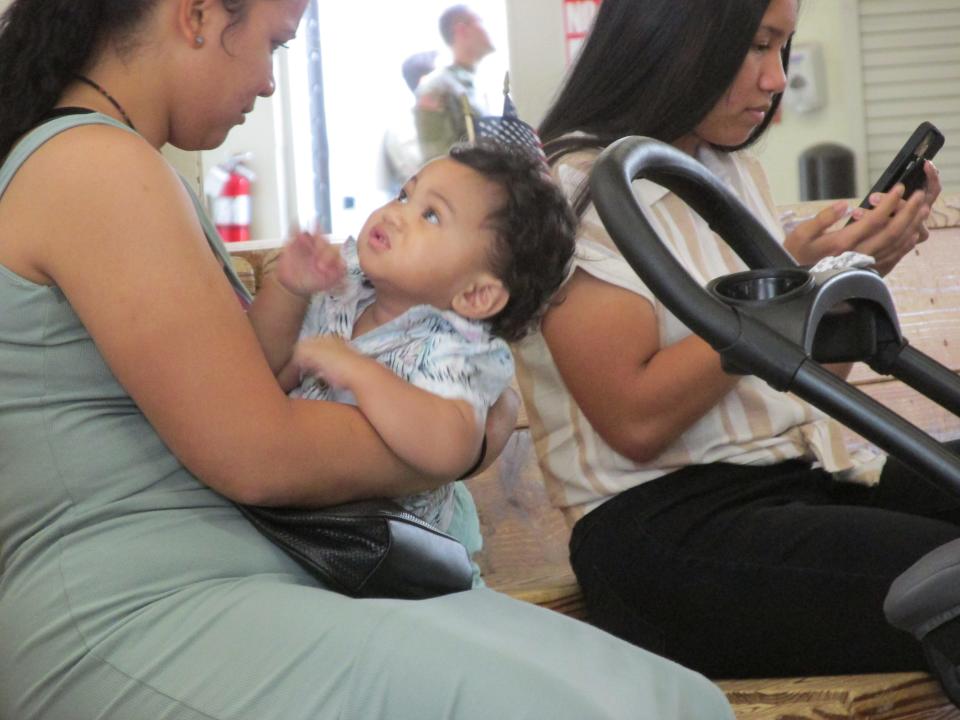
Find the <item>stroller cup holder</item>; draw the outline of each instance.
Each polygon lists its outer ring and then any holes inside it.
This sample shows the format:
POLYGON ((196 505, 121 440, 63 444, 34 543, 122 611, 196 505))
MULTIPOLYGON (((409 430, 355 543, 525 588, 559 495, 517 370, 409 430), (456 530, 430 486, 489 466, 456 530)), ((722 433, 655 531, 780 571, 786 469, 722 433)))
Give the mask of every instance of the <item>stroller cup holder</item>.
MULTIPOLYGON (((903 343, 892 298, 881 278, 873 270, 855 269, 838 269, 815 272, 798 268, 764 268, 718 277, 707 284, 707 292, 723 302, 752 317, 802 348, 806 354, 821 363, 846 363, 874 356, 881 344, 903 343)), ((739 368, 722 356, 724 370, 731 373, 748 374, 750 368, 739 368)))
POLYGON ((760 304, 766 301, 781 302, 788 302, 806 294, 813 288, 814 280, 810 273, 799 269, 763 269, 733 274, 715 279, 708 284, 707 289, 730 304, 760 304))
MULTIPOLYGON (((919 475, 950 492, 960 496, 960 458, 917 427, 819 364, 862 360, 881 375, 892 375, 954 414, 960 416, 960 381, 955 373, 911 346, 902 336, 892 299, 880 276, 871 270, 855 269, 813 272, 798 268, 794 260, 715 175, 691 157, 664 143, 644 137, 626 137, 608 146, 595 161, 590 180, 590 194, 602 222, 625 259, 652 292, 678 319, 717 350, 727 372, 756 375, 774 388, 795 393, 917 471, 919 475), (703 287, 694 280, 657 235, 633 192, 632 181, 646 178, 672 191, 698 213, 750 269, 718 278, 703 287)), ((960 704, 960 540, 930 552, 894 581, 883 608, 890 623, 920 638, 932 666, 951 701, 960 704)))

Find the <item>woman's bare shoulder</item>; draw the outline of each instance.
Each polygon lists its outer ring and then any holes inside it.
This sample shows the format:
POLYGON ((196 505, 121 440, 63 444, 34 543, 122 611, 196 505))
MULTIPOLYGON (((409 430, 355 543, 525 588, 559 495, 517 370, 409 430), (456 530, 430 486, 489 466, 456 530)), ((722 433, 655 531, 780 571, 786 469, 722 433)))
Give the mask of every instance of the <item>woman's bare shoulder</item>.
POLYGON ((45 195, 63 192, 88 194, 105 187, 122 195, 139 192, 148 187, 170 190, 177 188, 176 174, 157 149, 150 145, 143 137, 127 130, 107 125, 94 124, 71 128, 52 137, 35 151, 23 164, 11 184, 20 183, 32 189, 42 188, 45 195))
POLYGON ((51 138, 26 159, 12 180, 0 203, 0 227, 6 237, 14 238, 0 250, 0 260, 36 280, 50 273, 60 258, 81 253, 109 254, 120 248, 152 243, 161 238, 191 238, 191 244, 202 243, 203 237, 190 199, 177 174, 160 153, 140 136, 120 128, 103 125, 89 125, 70 129, 51 138))

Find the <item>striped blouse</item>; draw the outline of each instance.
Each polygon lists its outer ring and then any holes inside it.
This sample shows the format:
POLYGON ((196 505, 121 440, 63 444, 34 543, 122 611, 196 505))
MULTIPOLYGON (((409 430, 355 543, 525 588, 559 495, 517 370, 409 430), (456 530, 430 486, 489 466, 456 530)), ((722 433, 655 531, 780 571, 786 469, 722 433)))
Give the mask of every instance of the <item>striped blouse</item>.
MULTIPOLYGON (((529 417, 535 448, 552 503, 565 511, 571 523, 617 493, 691 464, 726 463, 762 465, 798 458, 817 463, 829 471, 860 482, 875 483, 882 459, 862 450, 853 458, 846 450, 837 424, 797 397, 776 391, 754 376, 744 377, 723 399, 650 462, 639 464, 614 451, 594 430, 565 387, 541 334, 533 334, 514 346, 518 382, 529 417)), ((735 253, 711 231, 707 223, 672 192, 643 179, 632 186, 655 230, 697 281, 704 284, 713 278, 747 268, 735 253)), ((578 247, 574 266, 597 278, 640 295, 652 304, 658 323, 661 348, 676 343, 690 334, 690 330, 664 307, 621 257, 592 205, 585 211, 578 233, 578 247)), ((748 153, 724 154, 706 148, 697 158, 724 182, 782 243, 783 237, 764 172, 758 162, 748 153)), ((587 177, 595 151, 585 151, 566 156, 553 171, 568 197, 573 197, 587 177)))

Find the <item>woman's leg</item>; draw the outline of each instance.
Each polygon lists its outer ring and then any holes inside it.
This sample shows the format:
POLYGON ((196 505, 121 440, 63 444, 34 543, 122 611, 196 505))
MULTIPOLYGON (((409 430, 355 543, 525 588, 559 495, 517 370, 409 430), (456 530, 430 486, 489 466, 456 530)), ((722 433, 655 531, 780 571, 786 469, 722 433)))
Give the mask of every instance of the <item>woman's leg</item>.
MULTIPOLYGON (((960 525, 960 494, 937 483, 927 480, 905 463, 890 456, 886 462, 879 484, 871 493, 871 503, 876 506, 891 509, 899 509, 912 513, 945 520, 960 525)), ((960 440, 955 440, 943 444, 954 453, 960 456, 960 440)))
POLYGON ((828 475, 795 462, 767 468, 722 465, 689 468, 628 491, 601 506, 578 523, 571 542, 571 560, 585 593, 591 617, 601 627, 713 677, 737 677, 894 671, 926 668, 920 648, 910 636, 887 625, 881 607, 891 581, 926 552, 960 536, 960 528, 948 522, 873 506, 875 490, 837 483, 828 475))
POLYGON ((67 674, 57 700, 42 712, 43 720, 151 718, 157 720, 405 720, 486 720, 491 718, 732 720, 732 712, 719 689, 703 677, 567 617, 483 589, 424 601, 353 600, 321 589, 266 579, 225 584, 172 600, 168 609, 148 610, 115 633, 113 641, 94 650, 67 674))

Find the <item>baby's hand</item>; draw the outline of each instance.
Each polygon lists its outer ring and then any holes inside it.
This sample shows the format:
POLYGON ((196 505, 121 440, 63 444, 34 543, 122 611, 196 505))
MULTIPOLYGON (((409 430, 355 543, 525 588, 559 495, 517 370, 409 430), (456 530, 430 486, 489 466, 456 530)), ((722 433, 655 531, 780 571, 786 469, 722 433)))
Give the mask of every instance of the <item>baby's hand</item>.
POLYGON ((366 358, 356 351, 342 338, 332 335, 323 335, 300 341, 294 349, 293 362, 302 375, 311 376, 321 379, 334 388, 349 388, 351 370, 355 370, 366 358))
POLYGON ((345 274, 345 265, 338 248, 332 245, 324 235, 300 231, 294 233, 282 250, 275 269, 275 278, 287 291, 298 296, 307 297, 317 292, 328 290, 338 284, 345 274))

